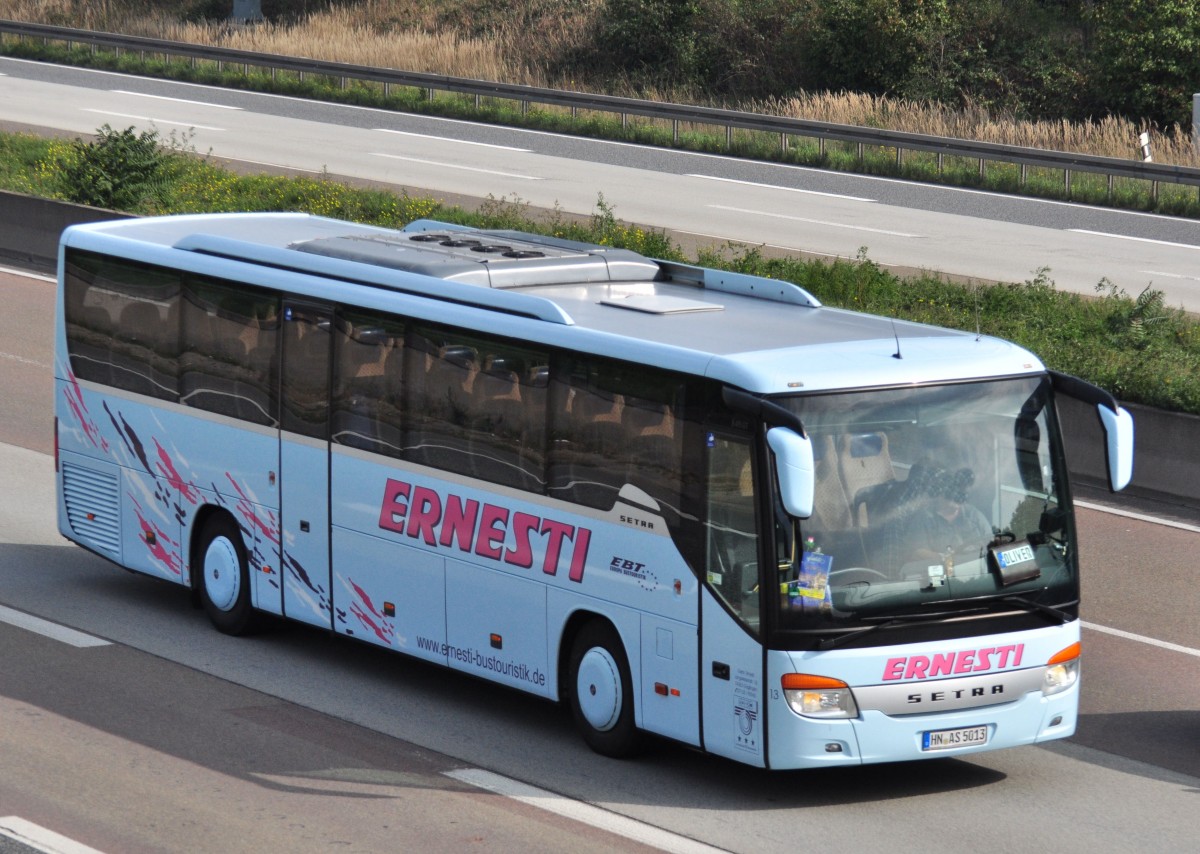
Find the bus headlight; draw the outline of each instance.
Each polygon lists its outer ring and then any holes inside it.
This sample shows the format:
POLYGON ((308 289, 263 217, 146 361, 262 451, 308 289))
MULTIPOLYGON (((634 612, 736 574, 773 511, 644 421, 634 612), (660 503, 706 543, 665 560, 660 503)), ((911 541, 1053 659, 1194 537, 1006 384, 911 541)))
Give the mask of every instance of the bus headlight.
POLYGON ((1081 648, 1078 642, 1059 652, 1048 661, 1044 673, 1042 690, 1044 695, 1048 696, 1062 692, 1075 685, 1078 680, 1081 648))
POLYGON ((858 716, 857 707, 852 691, 845 682, 828 677, 805 674, 792 673, 782 676, 782 686, 786 700, 793 711, 803 716, 821 718, 852 718, 858 716))

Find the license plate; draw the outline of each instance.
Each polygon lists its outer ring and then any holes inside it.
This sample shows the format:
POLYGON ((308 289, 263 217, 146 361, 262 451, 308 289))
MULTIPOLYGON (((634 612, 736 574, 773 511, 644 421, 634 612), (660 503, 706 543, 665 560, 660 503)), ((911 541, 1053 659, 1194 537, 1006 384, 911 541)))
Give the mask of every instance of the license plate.
POLYGON ((997 558, 1001 567, 1006 568, 1016 564, 1036 560, 1035 552, 1029 544, 1022 544, 1013 548, 1002 551, 997 551, 997 558))
POLYGON ((922 750, 929 751, 982 745, 987 743, 988 737, 988 727, 984 726, 934 731, 927 731, 922 734, 922 750))

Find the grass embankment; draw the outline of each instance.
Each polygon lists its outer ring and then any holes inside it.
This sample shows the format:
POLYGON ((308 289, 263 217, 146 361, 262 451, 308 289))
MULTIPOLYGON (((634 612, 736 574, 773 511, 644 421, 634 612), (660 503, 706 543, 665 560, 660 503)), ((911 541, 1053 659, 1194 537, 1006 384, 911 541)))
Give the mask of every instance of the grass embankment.
POLYGON ((117 198, 122 209, 145 214, 278 210, 298 211, 392 227, 427 217, 487 228, 515 228, 632 249, 650 256, 692 262, 792 281, 806 288, 827 304, 1011 339, 1038 354, 1049 367, 1079 376, 1106 388, 1125 401, 1200 414, 1200 323, 1185 313, 1165 306, 1160 293, 1150 290, 1131 296, 1102 283, 1095 298, 1060 292, 1044 274, 1019 284, 963 286, 932 275, 899 278, 865 258, 833 262, 766 258, 753 247, 729 246, 688 259, 662 232, 631 227, 619 221, 601 197, 590 221, 580 222, 553 213, 535 218, 521 202, 491 199, 475 212, 443 205, 436 200, 350 186, 328 179, 236 174, 190 152, 184 140, 172 139, 164 150, 153 132, 114 131, 105 127, 95 141, 48 140, 27 134, 0 134, 0 188, 43 197, 105 203, 117 198), (123 196, 95 197, 98 188, 107 185, 123 196), (129 170, 131 164, 139 165, 136 176, 127 171, 114 181, 112 169, 129 170))

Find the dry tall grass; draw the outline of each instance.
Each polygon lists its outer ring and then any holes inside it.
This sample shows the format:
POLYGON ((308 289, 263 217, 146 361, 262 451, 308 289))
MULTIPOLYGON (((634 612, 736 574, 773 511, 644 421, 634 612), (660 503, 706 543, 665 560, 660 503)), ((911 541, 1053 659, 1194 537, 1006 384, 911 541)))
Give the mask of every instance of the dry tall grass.
POLYGON ((1123 119, 1108 117, 1086 123, 1062 121, 1028 122, 993 116, 983 109, 973 108, 954 110, 941 105, 844 92, 809 94, 748 105, 748 109, 758 112, 835 123, 875 127, 899 131, 1121 158, 1140 158, 1138 136, 1144 129, 1150 133, 1154 161, 1182 165, 1200 166, 1200 159, 1187 133, 1178 127, 1165 132, 1141 127, 1123 119))
MULTIPOLYGON (((581 85, 572 79, 546 79, 544 59, 577 41, 603 4, 531 3, 520 20, 498 16, 488 35, 461 35, 461 21, 447 20, 445 6, 422 0, 366 0, 351 7, 332 6, 294 26, 269 23, 244 27, 218 23, 186 25, 149 0, 0 0, 0 17, 374 66, 577 90, 581 85)), ((1089 122, 1027 122, 989 115, 985 109, 952 110, 943 106, 853 93, 816 93, 740 106, 746 110, 807 119, 1122 158, 1139 158, 1137 138, 1141 130, 1149 130, 1155 161, 1200 167, 1200 156, 1192 144, 1189 131, 1179 127, 1160 131, 1111 117, 1089 122)), ((695 96, 660 92, 661 100, 697 101, 695 96)), ((613 94, 633 94, 618 82, 611 86, 613 94)))
POLYGON ((452 33, 433 33, 419 30, 379 32, 343 8, 335 8, 309 19, 304 26, 289 27, 267 23, 257 26, 229 28, 211 25, 169 23, 155 37, 268 53, 284 54, 370 66, 500 81, 523 75, 505 63, 495 43, 476 38, 462 38, 452 33))
POLYGON ((511 68, 495 42, 477 38, 463 38, 452 33, 417 30, 382 29, 373 22, 383 20, 390 4, 373 0, 365 10, 331 7, 295 27, 267 22, 252 26, 235 26, 222 23, 187 24, 154 8, 146 8, 131 17, 118 14, 119 0, 87 0, 0 0, 0 16, 12 19, 41 22, 238 49, 480 79, 526 82, 524 70, 511 68))

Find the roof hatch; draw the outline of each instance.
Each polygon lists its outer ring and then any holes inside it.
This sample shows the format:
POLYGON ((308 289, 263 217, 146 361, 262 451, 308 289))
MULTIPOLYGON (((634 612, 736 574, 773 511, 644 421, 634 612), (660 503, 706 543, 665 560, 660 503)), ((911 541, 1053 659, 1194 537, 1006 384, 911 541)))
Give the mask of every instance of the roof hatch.
POLYGON ((497 288, 544 285, 623 281, 650 281, 661 275, 659 265, 630 251, 530 239, 536 236, 476 231, 443 230, 384 234, 361 234, 317 238, 292 244, 289 248, 302 252, 416 273, 442 279, 497 288))
POLYGON ((724 310, 724 305, 676 296, 652 294, 634 294, 625 296, 616 296, 605 298, 599 302, 604 305, 658 315, 667 315, 724 310))

